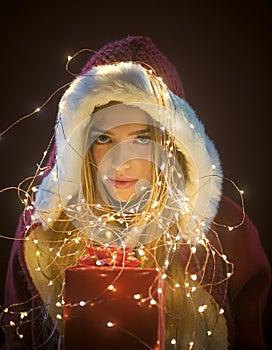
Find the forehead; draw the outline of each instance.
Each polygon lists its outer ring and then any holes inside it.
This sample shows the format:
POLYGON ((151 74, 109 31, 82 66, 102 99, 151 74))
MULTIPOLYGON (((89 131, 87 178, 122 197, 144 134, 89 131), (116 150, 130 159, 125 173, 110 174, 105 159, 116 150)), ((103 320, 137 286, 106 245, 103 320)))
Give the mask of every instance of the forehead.
POLYGON ((131 125, 132 129, 136 124, 143 124, 147 125, 151 123, 151 119, 146 112, 137 107, 121 104, 110 106, 102 109, 93 114, 92 121, 92 128, 102 130, 107 130, 115 128, 119 126, 126 125, 131 125))

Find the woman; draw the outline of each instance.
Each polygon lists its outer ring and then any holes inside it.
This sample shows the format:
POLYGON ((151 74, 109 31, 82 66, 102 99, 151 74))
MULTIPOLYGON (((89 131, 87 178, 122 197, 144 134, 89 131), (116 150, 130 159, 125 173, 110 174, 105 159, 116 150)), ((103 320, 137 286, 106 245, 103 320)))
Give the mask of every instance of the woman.
POLYGON ((166 275, 166 304, 165 349, 225 349, 233 347, 244 349, 264 349, 261 321, 270 275, 270 270, 255 228, 242 210, 221 194, 222 172, 217 151, 194 112, 184 99, 183 89, 174 67, 149 39, 140 36, 127 38, 106 45, 92 57, 65 93, 60 103, 56 130, 55 145, 40 186, 30 187, 26 197, 26 206, 16 235, 23 240, 14 243, 7 278, 6 298, 7 304, 3 316, 11 349, 22 348, 25 342, 29 348, 59 348, 62 341, 61 303, 64 272, 69 266, 76 265, 83 256, 87 245, 131 246, 142 267, 158 268, 166 275), (256 263, 250 268, 241 254, 250 254, 256 263), (243 252, 237 250, 244 239, 249 242, 243 252), (14 272, 19 270, 21 279, 14 278, 14 272), (252 300, 259 301, 253 307, 252 300), (248 335, 248 329, 255 329, 248 335))

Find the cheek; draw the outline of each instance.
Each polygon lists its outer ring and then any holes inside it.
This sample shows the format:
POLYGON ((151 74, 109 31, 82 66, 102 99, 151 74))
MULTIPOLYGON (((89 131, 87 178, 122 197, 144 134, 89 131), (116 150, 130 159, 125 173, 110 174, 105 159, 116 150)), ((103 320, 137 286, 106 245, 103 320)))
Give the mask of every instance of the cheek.
POLYGON ((145 179, 149 181, 151 180, 152 168, 152 163, 150 161, 146 160, 139 160, 137 167, 139 174, 140 177, 145 179))

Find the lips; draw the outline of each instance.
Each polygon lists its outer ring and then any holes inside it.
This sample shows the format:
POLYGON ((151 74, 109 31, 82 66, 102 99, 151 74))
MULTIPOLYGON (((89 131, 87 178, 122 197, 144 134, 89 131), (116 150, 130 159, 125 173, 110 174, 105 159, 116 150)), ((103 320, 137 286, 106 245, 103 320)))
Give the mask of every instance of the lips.
POLYGON ((128 178, 120 178, 122 177, 118 178, 110 179, 111 182, 115 188, 120 189, 127 189, 131 187, 135 186, 136 182, 137 184, 138 179, 128 178))

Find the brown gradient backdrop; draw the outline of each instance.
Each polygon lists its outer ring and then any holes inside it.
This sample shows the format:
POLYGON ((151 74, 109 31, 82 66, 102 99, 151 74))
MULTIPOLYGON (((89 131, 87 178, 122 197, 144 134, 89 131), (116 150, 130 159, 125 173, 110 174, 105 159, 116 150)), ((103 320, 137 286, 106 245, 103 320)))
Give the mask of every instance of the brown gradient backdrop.
MULTIPOLYGON (((271 174, 269 169, 271 160, 271 64, 272 60, 271 37, 271 8, 269 0, 243 1, 238 0, 228 1, 115 1, 104 2, 94 1, 18 1, 1 1, 0 10, 1 83, 0 126, 1 131, 18 118, 40 106, 49 95, 62 84, 71 80, 65 69, 66 57, 83 48, 97 49, 105 43, 131 34, 148 35, 176 66, 182 79, 187 99, 205 125, 208 133, 215 143, 220 153, 225 175, 231 178, 245 191, 246 209, 259 229, 261 240, 268 257, 272 261, 271 216, 271 174)), ((15 186, 24 178, 33 174, 52 133, 59 97, 59 93, 39 114, 21 123, 8 132, 0 141, 1 177, 0 188, 15 186)), ((14 190, 0 194, 0 233, 13 237, 18 217, 22 209, 14 190)), ((1 301, 2 305, 4 280, 11 242, 0 238, 1 290, 1 301)), ((271 299, 270 295, 265 315, 265 332, 268 345, 272 343, 269 328, 271 324, 271 299)), ((77 73, 81 64, 88 58, 84 53, 72 64, 71 68, 77 73)), ((225 191, 234 199, 238 201, 238 196, 228 184, 225 191)))

